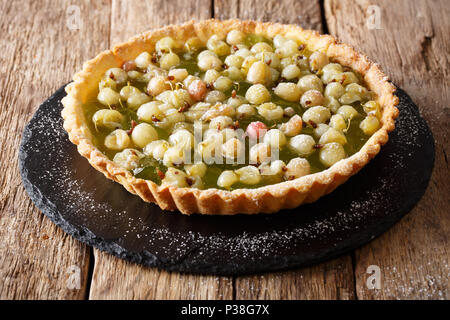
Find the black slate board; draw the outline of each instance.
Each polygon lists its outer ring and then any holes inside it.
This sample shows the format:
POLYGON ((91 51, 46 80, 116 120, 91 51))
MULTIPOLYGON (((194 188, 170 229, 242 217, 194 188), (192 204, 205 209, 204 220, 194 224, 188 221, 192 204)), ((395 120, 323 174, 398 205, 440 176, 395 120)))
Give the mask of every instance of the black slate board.
POLYGON ((388 143, 377 157, 359 173, 331 194, 322 198, 315 203, 269 215, 203 216, 199 215, 185 216, 177 212, 163 212, 158 206, 143 202, 140 198, 129 193, 120 185, 107 179, 89 165, 87 161, 79 155, 63 129, 60 113, 62 106, 60 101, 65 94, 62 86, 55 94, 42 104, 24 131, 19 157, 19 164, 24 186, 31 199, 41 211, 66 232, 81 241, 126 260, 170 270, 228 275, 273 271, 312 264, 332 258, 358 247, 384 232, 405 214, 410 211, 423 195, 428 184, 434 163, 434 140, 426 123, 407 94, 399 89, 397 93, 400 99, 400 116, 388 143))

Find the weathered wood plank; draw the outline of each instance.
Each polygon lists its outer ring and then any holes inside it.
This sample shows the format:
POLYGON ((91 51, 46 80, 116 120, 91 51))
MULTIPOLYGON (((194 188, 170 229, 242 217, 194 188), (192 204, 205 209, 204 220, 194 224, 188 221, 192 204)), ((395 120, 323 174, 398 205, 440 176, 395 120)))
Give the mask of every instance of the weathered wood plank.
POLYGON ((268 299, 272 300, 303 299, 313 300, 322 299, 339 299, 346 300, 355 298, 352 263, 350 256, 347 255, 337 259, 310 267, 292 271, 242 277, 236 277, 236 299, 268 299))
POLYGON ((90 295, 90 299, 232 299, 232 277, 227 277, 205 276, 191 275, 164 271, 151 268, 147 268, 120 260, 108 254, 95 250, 95 266, 92 281, 90 295))
POLYGON ((262 0, 216 0, 214 3, 214 17, 218 19, 229 19, 238 18, 244 20, 246 19, 267 22, 276 22, 288 24, 297 24, 306 29, 312 29, 322 31, 321 13, 319 0, 310 1, 300 0, 286 0, 280 1, 262 0))
POLYGON ((450 66, 449 59, 450 46, 448 39, 450 8, 446 0, 436 1, 379 0, 363 1, 344 1, 326 0, 325 5, 327 22, 330 33, 338 37, 344 42, 352 44, 380 64, 393 81, 409 93, 432 128, 436 144, 436 159, 434 172, 428 190, 423 198, 412 212, 387 233, 356 252, 356 285, 358 299, 448 299, 450 295, 449 275, 450 271, 450 244, 448 236, 450 232, 450 222, 448 215, 450 204, 449 193, 450 187, 448 157, 450 147, 448 143, 450 114, 448 102, 450 98, 449 81, 450 66), (369 265, 378 265, 381 270, 381 290, 369 290, 366 285, 366 270, 369 265), (373 14, 380 10, 380 22, 379 29, 368 29, 367 25, 376 27, 373 14))
POLYGON ((2 33, 0 44, 2 51, 0 55, 0 123, 0 144, 2 148, 0 155, 0 229, 0 299, 81 299, 85 297, 89 262, 89 249, 58 229, 33 206, 22 186, 17 165, 17 153, 23 128, 41 102, 64 83, 68 82, 75 71, 81 68, 83 61, 91 57, 97 52, 109 46, 108 34, 109 30, 110 6, 109 2, 95 3, 80 1, 27 1, 15 2, 1 1, 0 6, 0 26, 2 33), (80 289, 69 289, 66 284, 71 266, 80 270, 80 289), (73 14, 78 8, 82 25, 80 30, 70 30, 67 25, 74 26, 73 14), (66 12, 70 5, 75 5, 74 11, 66 12))
MULTIPOLYGON (((169 272, 147 268, 128 263, 96 250, 95 251, 95 265, 89 299, 232 299, 232 278, 222 277, 185 275, 179 273, 169 272)), ((113 0, 112 7, 111 44, 121 42, 143 31, 172 23, 181 23, 193 19, 199 20, 211 18, 211 2, 207 0, 198 0, 191 2, 188 7, 183 0, 171 1, 117 1, 113 0)))
POLYGON ((129 38, 151 29, 174 23, 182 23, 193 19, 195 20, 208 19, 212 17, 211 4, 211 0, 193 0, 188 2, 181 0, 173 0, 169 1, 161 0, 132 1, 112 0, 112 7, 111 34, 111 44, 125 41, 129 38))
MULTIPOLYGON (((348 255, 310 268, 304 268, 299 270, 281 273, 273 273, 251 276, 237 277, 235 281, 236 299, 354 299, 353 273, 351 259, 348 255)), ((234 1, 214 0, 214 13, 216 18, 223 19, 229 19, 234 18, 298 24, 305 28, 322 31, 320 1, 297 1, 293 0, 277 1, 232 0, 234 1)))

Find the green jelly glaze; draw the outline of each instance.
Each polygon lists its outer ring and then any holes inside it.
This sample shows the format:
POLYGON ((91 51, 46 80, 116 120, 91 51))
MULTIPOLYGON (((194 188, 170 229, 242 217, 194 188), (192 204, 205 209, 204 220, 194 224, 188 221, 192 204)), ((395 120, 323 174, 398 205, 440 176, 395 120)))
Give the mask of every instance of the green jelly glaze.
MULTIPOLYGON (((346 135, 348 143, 343 147, 349 157, 360 149, 369 138, 360 130, 359 125, 363 118, 364 113, 362 103, 359 102, 351 104, 361 115, 352 120, 346 135)), ((168 169, 156 160, 145 156, 141 161, 139 168, 132 171, 136 177, 153 181, 158 184, 161 184, 161 179, 157 173, 157 170, 164 172, 168 169)), ((225 170, 235 170, 248 164, 232 165, 223 163, 225 164, 213 164, 207 165, 207 171, 202 180, 204 184, 204 188, 219 188, 217 185, 217 180, 220 174, 225 170)), ((93 141, 96 147, 109 158, 113 159, 117 151, 110 150, 105 147, 103 142, 105 138, 112 130, 100 129, 96 128, 92 121, 87 121, 89 128, 93 134, 93 141)), ((200 76, 202 72, 199 69, 197 65, 197 53, 191 54, 189 59, 185 59, 184 52, 177 51, 182 61, 177 68, 186 68, 189 74, 200 76)), ((123 106, 115 108, 125 116, 121 126, 125 130, 129 130, 131 126, 131 121, 142 122, 137 119, 136 112, 126 108, 126 102, 122 102, 123 106)), ((264 122, 269 128, 277 124, 288 121, 288 118, 284 118, 278 121, 268 121, 258 115, 239 120, 239 126, 245 131, 249 123, 256 121, 264 122)), ((272 88, 268 88, 271 93, 272 101, 284 108, 291 107, 301 116, 306 110, 302 108, 299 103, 290 102, 286 101, 275 95, 272 88)), ((260 183, 251 186, 240 183, 233 184, 232 189, 249 188, 256 188, 270 184, 282 182, 281 178, 263 175, 260 183)), ((96 100, 92 100, 87 102, 84 106, 85 117, 90 120, 95 112, 106 107, 96 100)), ((319 172, 326 169, 321 163, 319 159, 319 150, 317 150, 307 157, 311 167, 311 173, 319 172)), ((232 89, 225 93, 228 99, 231 95, 232 90, 236 90, 238 95, 245 96, 246 91, 252 85, 244 81, 235 84, 232 89)), ((279 152, 279 158, 287 164, 291 158, 298 157, 285 146, 279 152)), ((262 41, 272 44, 270 40, 258 35, 249 35, 245 43, 250 46, 255 43, 262 41)), ((137 81, 130 81, 129 84, 134 86, 145 92, 146 83, 137 81)), ((159 135, 160 139, 168 140, 168 134, 165 130, 155 127, 159 135)), ((313 135, 313 128, 307 127, 302 129, 302 133, 313 135)), ((246 162, 248 163, 248 148, 247 149, 246 162)), ((310 52, 305 52, 305 56, 309 56, 310 52)), ((120 91, 121 87, 118 87, 116 91, 120 91)), ((248 145, 248 139, 245 143, 248 145)), ((130 146, 131 149, 136 146, 130 146)))
POLYGON ((265 42, 273 46, 273 45, 272 41, 261 35, 255 34, 249 34, 251 35, 247 35, 247 37, 244 43, 246 46, 250 47, 257 43, 261 42, 265 42))

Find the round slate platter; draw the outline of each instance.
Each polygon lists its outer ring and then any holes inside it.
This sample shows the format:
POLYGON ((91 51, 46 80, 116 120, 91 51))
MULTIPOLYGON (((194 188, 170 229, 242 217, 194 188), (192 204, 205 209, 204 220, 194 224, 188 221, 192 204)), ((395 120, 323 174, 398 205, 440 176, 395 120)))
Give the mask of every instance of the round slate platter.
POLYGON ((400 115, 389 141, 382 149, 380 154, 356 175, 332 193, 311 204, 269 215, 204 216, 198 215, 186 216, 176 212, 163 212, 157 205, 146 203, 136 196, 129 193, 120 185, 107 179, 78 154, 63 128, 60 114, 62 107, 60 100, 66 94, 61 87, 55 94, 42 104, 24 131, 19 157, 20 170, 25 188, 32 200, 41 211, 66 232, 83 242, 124 259, 148 266, 185 272, 230 275, 272 271, 312 264, 331 258, 358 247, 384 232, 404 215, 412 209, 422 196, 428 184, 434 163, 434 141, 430 131, 415 105, 402 90, 398 90, 400 115))

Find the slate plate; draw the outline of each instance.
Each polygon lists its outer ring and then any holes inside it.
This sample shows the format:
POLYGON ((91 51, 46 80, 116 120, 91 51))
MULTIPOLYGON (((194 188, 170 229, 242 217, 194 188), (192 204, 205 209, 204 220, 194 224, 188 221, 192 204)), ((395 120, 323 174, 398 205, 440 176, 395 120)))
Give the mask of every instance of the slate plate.
POLYGON ((228 275, 245 274, 278 270, 308 265, 332 258, 362 245, 385 231, 412 209, 422 196, 428 184, 434 163, 434 140, 426 123, 406 93, 399 89, 397 93, 400 99, 400 116, 388 143, 377 157, 359 173, 332 193, 315 203, 270 215, 204 216, 199 215, 185 216, 177 212, 163 212, 158 206, 143 202, 140 198, 129 193, 120 185, 107 179, 89 165, 87 161, 79 155, 62 127, 60 99, 66 95, 62 87, 55 94, 42 104, 24 131, 19 157, 19 164, 24 186, 31 199, 41 211, 66 232, 83 242, 124 259, 148 266, 179 271, 228 275))

